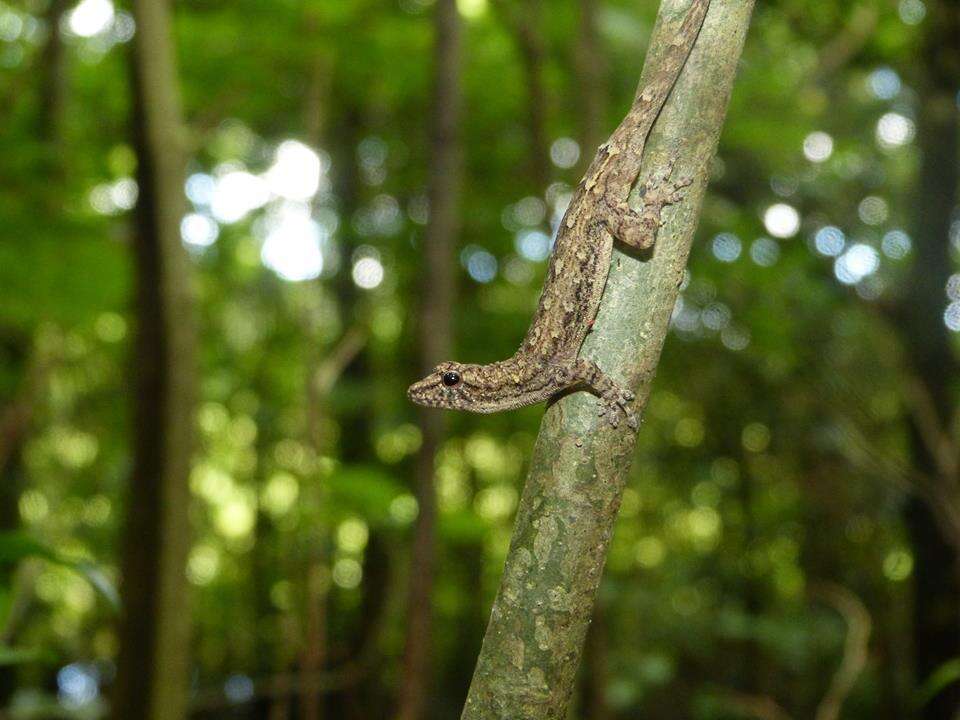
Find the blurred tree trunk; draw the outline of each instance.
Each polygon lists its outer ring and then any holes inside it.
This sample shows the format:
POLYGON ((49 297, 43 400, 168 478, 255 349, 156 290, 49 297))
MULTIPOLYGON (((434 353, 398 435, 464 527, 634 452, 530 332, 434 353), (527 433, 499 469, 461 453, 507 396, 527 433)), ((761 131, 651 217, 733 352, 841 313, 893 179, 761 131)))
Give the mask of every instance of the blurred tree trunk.
MULTIPOLYGON (((552 404, 546 412, 517 514, 512 543, 462 718, 469 720, 508 718, 512 720, 562 719, 567 715, 584 641, 636 439, 634 431, 610 428, 596 413, 596 399, 586 393, 573 393, 552 404)), ((641 410, 647 399, 682 278, 707 181, 707 169, 716 147, 753 5, 749 0, 713 0, 705 23, 685 69, 647 144, 641 182, 679 150, 677 176, 693 178, 684 200, 669 213, 651 258, 644 260, 616 251, 594 332, 587 339, 583 352, 615 377, 636 388, 641 410)), ((664 0, 651 42, 645 74, 658 66, 658 58, 668 49, 689 4, 683 0, 664 0)))
POLYGON ((40 58, 40 70, 43 80, 41 87, 40 110, 40 133, 44 141, 51 144, 53 152, 51 158, 57 161, 61 160, 59 152, 63 137, 63 124, 65 119, 67 83, 65 60, 65 49, 60 32, 60 24, 70 4, 68 0, 51 0, 44 15, 44 19, 49 33, 40 58))
MULTIPOLYGON (((357 159, 358 147, 369 127, 367 119, 356 106, 347 105, 335 124, 331 122, 330 140, 326 145, 334 154, 333 171, 336 175, 334 183, 340 203, 342 217, 352 217, 362 203, 362 189, 357 159)), ((343 407, 337 414, 339 460, 345 464, 368 462, 372 435, 373 419, 371 402, 367 401, 343 407)), ((335 286, 340 315, 344 323, 352 322, 366 328, 368 315, 363 295, 354 284, 348 264, 336 277, 335 286)), ((352 389, 366 387, 374 382, 374 373, 371 367, 369 354, 365 347, 360 349, 345 363, 337 385, 351 393, 352 389)), ((355 704, 355 698, 359 693, 361 702, 369 703, 371 698, 364 696, 358 680, 335 689, 325 705, 329 715, 336 718, 346 717, 345 708, 355 704)), ((369 548, 378 541, 376 528, 371 527, 364 562, 364 580, 362 587, 365 594, 370 584, 369 548)), ((343 248, 352 248, 362 242, 351 223, 344 223, 341 238, 343 248)), ((324 614, 336 613, 335 588, 328 587, 324 614)), ((331 652, 336 639, 328 632, 328 649, 325 660, 330 665, 334 660, 331 652)), ((358 646, 351 637, 350 645, 358 646)))
POLYGON ((127 502, 126 526, 122 547, 122 594, 124 607, 112 715, 117 720, 180 720, 186 713, 189 661, 190 619, 184 571, 190 540, 188 517, 189 493, 188 481, 194 422, 195 340, 193 322, 193 288, 188 259, 181 244, 179 228, 183 211, 184 161, 176 69, 168 2, 161 0, 133 0, 133 10, 137 28, 132 50, 134 140, 138 158, 139 199, 135 213, 134 251, 137 283, 136 307, 139 325, 134 349, 135 383, 134 459, 127 502))
POLYGON ((307 143, 316 149, 320 147, 330 111, 331 90, 334 62, 334 56, 325 45, 322 33, 322 22, 316 7, 308 7, 305 12, 304 27, 306 35, 313 39, 314 49, 303 106, 303 127, 307 143))
POLYGON ((587 633, 584 655, 583 697, 582 701, 583 717, 593 720, 610 720, 612 713, 607 698, 607 689, 609 682, 608 658, 609 652, 609 641, 606 614, 602 604, 598 601, 594 608, 593 617, 587 633))
MULTIPOLYGON (((958 193, 960 113, 956 105, 957 79, 960 75, 960 0, 934 0, 929 6, 922 57, 923 77, 918 79, 918 141, 921 159, 913 206, 914 266, 897 314, 912 371, 922 387, 938 426, 949 434, 957 409, 955 384, 959 368, 943 318, 946 284, 951 272, 949 234, 958 193)), ((933 508, 918 498, 910 499, 905 514, 915 553, 914 586, 914 656, 916 681, 921 684, 938 668, 960 654, 960 535, 946 536, 938 527, 933 508)), ((915 468, 954 495, 960 478, 938 458, 932 447, 937 441, 915 416, 911 428, 911 450, 915 468)), ((953 684, 921 710, 924 720, 953 720, 960 709, 960 686, 953 684)))
POLYGON ((534 192, 539 196, 545 191, 550 179, 550 162, 547 123, 547 96, 544 78, 544 70, 546 59, 546 47, 543 32, 542 0, 496 0, 495 6, 504 18, 515 39, 520 56, 527 95, 527 128, 529 144, 529 170, 534 192))
POLYGON ((579 0, 579 9, 580 13, 575 56, 580 114, 580 143, 581 147, 580 168, 584 172, 595 155, 599 146, 604 140, 607 93, 604 58, 599 46, 598 33, 597 0, 579 0))
MULTIPOLYGON (((307 566, 304 592, 305 596, 304 641, 300 667, 301 675, 305 677, 317 674, 323 670, 327 661, 328 629, 327 615, 330 578, 329 527, 321 520, 311 530, 311 551, 307 566)), ((307 369, 305 394, 306 400, 306 442, 319 458, 323 451, 322 431, 328 388, 319 386, 319 368, 322 362, 318 359, 310 363, 307 369)), ((301 709, 300 716, 302 720, 321 720, 323 713, 323 699, 321 693, 305 689, 300 697, 301 709)), ((319 483, 314 483, 315 487, 310 488, 312 504, 319 508, 325 507, 328 500, 326 489, 319 483)), ((280 706, 287 699, 280 699, 275 705, 280 706)))
MULTIPOLYGON (((301 675, 305 679, 319 674, 326 666, 328 650, 328 612, 330 585, 330 528, 318 521, 313 528, 312 550, 305 575, 305 634, 300 667, 301 675)), ((329 421, 328 396, 335 382, 363 348, 364 336, 355 329, 349 332, 327 357, 313 355, 306 371, 306 443, 318 458, 327 451, 323 430, 324 424, 329 421)), ((321 21, 315 8, 308 8, 304 24, 309 36, 313 37, 316 45, 304 105, 303 125, 307 142, 314 149, 320 149, 324 137, 330 102, 333 59, 323 46, 321 36, 321 21)), ((321 720, 324 714, 324 700, 321 693, 304 689, 301 699, 301 720, 321 720)), ((326 487, 321 483, 311 488, 316 507, 325 507, 328 501, 326 487)), ((313 323, 306 319, 304 331, 312 348, 316 342, 310 329, 313 323)), ((274 704, 276 715, 280 716, 289 698, 280 698, 274 704)))
MULTIPOLYGON (((450 655, 456 658, 473 658, 478 653, 487 621, 487 610, 484 589, 484 573, 485 557, 484 536, 478 535, 452 542, 447 552, 457 560, 455 571, 457 575, 454 581, 463 593, 464 604, 458 615, 458 630, 453 650, 450 655)), ((455 713, 466 696, 472 676, 472 668, 468 663, 454 662, 446 665, 442 679, 445 699, 456 704, 456 708, 443 707, 438 715, 446 717, 455 713)), ((471 468, 467 474, 467 484, 468 490, 466 506, 471 508, 476 501, 479 485, 476 469, 471 468)))
POLYGON ((528 126, 530 138, 530 154, 531 176, 535 185, 534 190, 539 195, 545 191, 550 179, 549 140, 547 126, 547 96, 544 74, 546 58, 546 50, 543 32, 543 23, 542 0, 524 0, 516 26, 528 93, 528 126))
MULTIPOLYGON (((33 423, 38 388, 32 387, 30 337, 22 332, 13 331, 0 337, 0 368, 5 376, 20 378, 18 386, 0 388, 2 395, 0 402, 0 532, 17 530, 21 524, 19 505, 20 496, 25 487, 23 448, 33 423)), ((16 588, 19 577, 21 585, 30 579, 14 567, 0 569, 0 587, 11 589, 11 606, 16 605, 14 597, 22 595, 23 590, 32 595, 30 588, 16 588)), ((0 707, 5 707, 17 686, 17 666, 0 667, 0 707)), ((17 628, 17 614, 11 609, 0 625, 0 646, 13 644, 17 628)))
MULTIPOLYGON (((421 252, 424 270, 421 283, 419 318, 420 365, 426 373, 438 362, 449 357, 452 349, 452 315, 455 293, 455 248, 458 229, 461 176, 461 141, 460 137, 461 105, 461 29, 456 0, 438 0, 435 10, 434 83, 432 106, 433 125, 430 140, 430 162, 428 186, 429 216, 421 252)), ((424 717, 431 681, 432 619, 432 597, 436 556, 435 526, 436 522, 435 457, 445 434, 444 416, 434 410, 421 408, 418 415, 423 441, 416 458, 414 470, 419 511, 414 530, 406 627, 406 638, 399 694, 398 717, 402 720, 417 720, 424 717)))

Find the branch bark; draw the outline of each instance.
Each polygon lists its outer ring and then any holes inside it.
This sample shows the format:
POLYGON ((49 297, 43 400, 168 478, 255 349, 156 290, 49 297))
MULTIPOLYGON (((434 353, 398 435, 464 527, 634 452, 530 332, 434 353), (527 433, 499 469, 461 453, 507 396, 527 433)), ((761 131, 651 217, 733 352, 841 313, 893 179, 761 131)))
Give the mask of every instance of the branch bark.
POLYGON ((185 162, 169 4, 164 0, 135 0, 132 5, 137 28, 132 50, 134 140, 138 158, 139 199, 136 210, 133 245, 137 285, 136 306, 139 325, 135 344, 134 457, 127 502, 122 568, 124 614, 120 628, 118 670, 111 714, 118 720, 180 720, 185 717, 188 685, 190 614, 186 599, 185 566, 190 540, 188 516, 189 494, 188 478, 192 446, 195 366, 192 275, 178 230, 184 210, 183 189, 185 162))
MULTIPOLYGON (((421 289, 420 335, 421 365, 428 369, 452 353, 452 311, 455 294, 455 246, 458 227, 461 174, 460 117, 461 94, 460 81, 461 50, 459 13, 454 0, 439 0, 435 10, 435 37, 433 113, 434 123, 430 140, 429 201, 430 214, 423 245, 424 270, 421 289)), ((430 657, 432 638, 432 598, 435 558, 436 501, 434 484, 435 457, 445 434, 444 418, 440 413, 422 407, 419 413, 422 443, 416 459, 414 471, 419 510, 414 532, 407 614, 406 635, 398 713, 399 720, 416 720, 423 718, 431 676, 430 657)))
MULTIPOLYGON (((507 718, 514 720, 560 719, 566 717, 585 637, 635 443, 636 434, 624 428, 615 431, 598 418, 596 399, 585 393, 572 393, 551 406, 544 417, 518 513, 512 543, 462 718, 468 720, 507 718)), ((689 252, 707 179, 707 166, 714 153, 753 6, 752 0, 713 0, 700 36, 683 73, 648 140, 646 161, 639 185, 657 169, 663 170, 668 154, 679 149, 678 176, 690 176, 693 182, 683 201, 669 212, 651 257, 642 259, 616 251, 595 329, 584 345, 584 353, 617 379, 637 389, 640 410, 648 398, 689 252)), ((656 68, 689 4, 684 0, 663 0, 646 69, 656 68)))

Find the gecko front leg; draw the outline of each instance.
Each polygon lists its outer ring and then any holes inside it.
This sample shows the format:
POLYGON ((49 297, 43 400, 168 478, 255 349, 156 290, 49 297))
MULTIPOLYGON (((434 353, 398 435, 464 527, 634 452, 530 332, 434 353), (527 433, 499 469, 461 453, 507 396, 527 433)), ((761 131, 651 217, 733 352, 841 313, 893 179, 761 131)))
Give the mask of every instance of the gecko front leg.
POLYGON ((626 198, 619 199, 610 207, 611 217, 609 225, 612 234, 623 243, 638 250, 646 250, 653 246, 658 232, 663 223, 662 210, 667 206, 679 202, 683 196, 683 189, 692 184, 692 177, 676 181, 671 180, 672 173, 676 158, 672 157, 667 163, 666 169, 646 182, 640 195, 642 206, 638 212, 630 208, 626 198))
POLYGON ((598 396, 600 403, 599 416, 604 416, 613 428, 618 426, 622 415, 626 420, 627 426, 635 430, 639 425, 637 416, 631 406, 631 401, 636 397, 633 393, 624 389, 599 368, 593 361, 585 358, 575 358, 555 364, 553 368, 554 379, 558 387, 584 386, 598 396))

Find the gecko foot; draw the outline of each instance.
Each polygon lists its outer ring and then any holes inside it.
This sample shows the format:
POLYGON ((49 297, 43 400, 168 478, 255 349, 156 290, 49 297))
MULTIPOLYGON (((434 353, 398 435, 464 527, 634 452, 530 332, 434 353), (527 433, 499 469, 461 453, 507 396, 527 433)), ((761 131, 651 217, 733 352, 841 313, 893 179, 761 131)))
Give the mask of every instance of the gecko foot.
POLYGON ((575 358, 561 366, 565 384, 585 386, 599 397, 598 416, 605 417, 612 427, 618 427, 622 419, 625 419, 627 426, 633 430, 639 427, 638 419, 632 407, 632 402, 635 397, 634 393, 624 389, 606 374, 592 361, 585 358, 575 358))
POLYGON ((633 393, 616 389, 612 389, 601 396, 598 417, 605 417, 612 427, 618 428, 622 415, 628 427, 635 430, 639 425, 638 419, 630 404, 635 397, 633 393))
POLYGON ((641 192, 642 207, 638 212, 631 209, 625 201, 612 209, 613 217, 613 233, 618 240, 631 247, 645 251, 654 245, 658 231, 663 224, 662 209, 682 200, 684 189, 692 184, 692 178, 688 177, 677 181, 671 179, 676 157, 671 157, 663 171, 651 178, 645 183, 641 192))

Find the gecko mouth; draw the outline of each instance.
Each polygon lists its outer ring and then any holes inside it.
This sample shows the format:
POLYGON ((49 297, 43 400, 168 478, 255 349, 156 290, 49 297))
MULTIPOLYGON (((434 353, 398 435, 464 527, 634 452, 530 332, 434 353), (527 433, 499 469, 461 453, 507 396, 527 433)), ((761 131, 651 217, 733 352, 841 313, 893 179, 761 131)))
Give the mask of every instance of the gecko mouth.
POLYGON ((407 391, 407 398, 418 405, 427 406, 436 406, 435 400, 430 397, 429 387, 423 387, 422 381, 410 386, 407 391))

